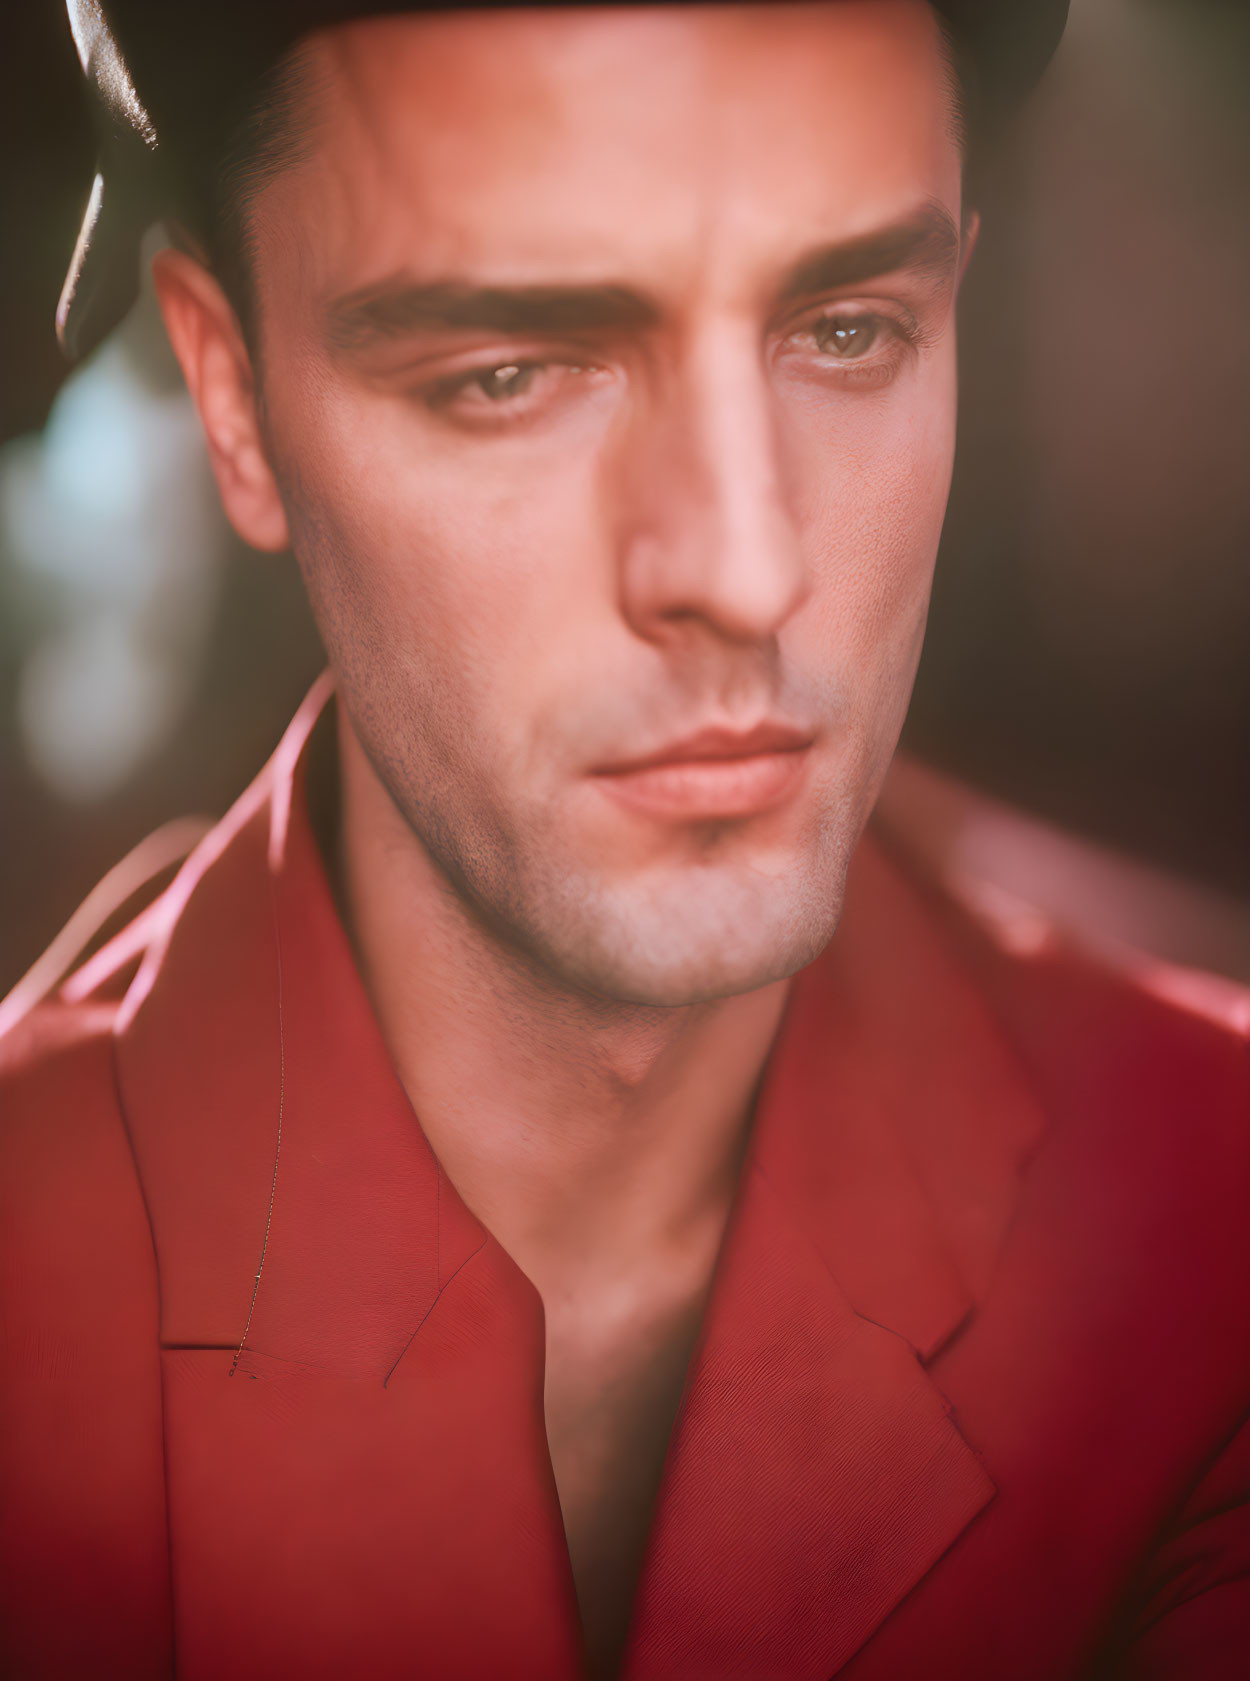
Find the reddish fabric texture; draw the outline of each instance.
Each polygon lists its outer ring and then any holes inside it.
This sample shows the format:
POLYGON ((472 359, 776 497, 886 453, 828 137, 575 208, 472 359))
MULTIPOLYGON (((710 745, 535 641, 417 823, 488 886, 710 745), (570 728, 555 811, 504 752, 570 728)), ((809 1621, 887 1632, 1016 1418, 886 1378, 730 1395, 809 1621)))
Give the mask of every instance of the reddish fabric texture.
MULTIPOLYGON (((1098 1674, 1154 1681, 1220 1681, 1250 1670, 1250 1484, 1243 1424, 1250 1409, 1250 1086, 1245 1040, 1055 946, 1013 952, 869 840, 857 855, 843 926, 826 954, 798 979, 762 1086, 751 1150, 667 1458, 624 1658, 624 1681, 726 1677, 1053 1681, 1098 1674)), ((20 1677, 495 1677, 572 1681, 582 1673, 582 1638, 542 1420, 543 1324, 537 1293, 461 1201, 434 1158, 390 1064, 338 922, 304 807, 302 753, 324 692, 314 693, 271 764, 145 919, 139 973, 111 989, 108 958, 10 1038, 0 1087, 5 1367, 0 1383, 0 1671, 20 1677)))

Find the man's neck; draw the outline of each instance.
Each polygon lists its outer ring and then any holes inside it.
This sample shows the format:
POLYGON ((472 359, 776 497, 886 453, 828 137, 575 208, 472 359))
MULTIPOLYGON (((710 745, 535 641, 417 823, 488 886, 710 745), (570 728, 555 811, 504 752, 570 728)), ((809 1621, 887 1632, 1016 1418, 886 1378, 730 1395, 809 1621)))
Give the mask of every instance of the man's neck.
POLYGON ((753 1096, 785 1002, 785 983, 714 1003, 664 1008, 612 1003, 561 985, 485 927, 432 862, 401 817, 340 714, 338 753, 341 785, 336 884, 363 977, 399 1074, 432 1148, 462 1197, 533 1282, 546 1302, 567 1292, 574 1273, 592 1290, 597 1282, 700 1273, 719 1245, 745 1147, 753 1096))

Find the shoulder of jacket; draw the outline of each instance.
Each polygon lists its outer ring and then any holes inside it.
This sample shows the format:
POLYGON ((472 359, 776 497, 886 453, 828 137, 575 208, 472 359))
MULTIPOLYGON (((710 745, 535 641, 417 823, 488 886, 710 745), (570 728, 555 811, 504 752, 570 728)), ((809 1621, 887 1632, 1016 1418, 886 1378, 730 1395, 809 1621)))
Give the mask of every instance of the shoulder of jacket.
POLYGON ((1205 1020, 1219 1036, 1250 1042, 1250 906, 1210 888, 1180 878, 1008 806, 904 756, 891 768, 875 824, 887 847, 908 872, 950 901, 999 955, 1005 968, 1026 971, 1050 964, 1060 966, 1074 984, 1079 976, 1110 1000, 1157 1021, 1167 1016, 1205 1020))
POLYGON ((112 1029, 116 1005, 93 1003, 73 1005, 58 1001, 37 1005, 0 1039, 0 1234, 6 1244, 32 1244, 40 1250, 61 1240, 64 1224, 82 1216, 86 1202, 101 1203, 118 1194, 129 1205, 138 1189, 115 1084, 112 1029))
POLYGON ((30 1675, 168 1675, 170 1671, 170 1606, 162 1444, 158 1280, 150 1225, 116 1091, 112 1006, 56 1002, 35 1006, 0 1041, 0 1407, 7 1425, 0 1433, 0 1669, 30 1675))
POLYGON ((919 767, 904 763, 875 822, 879 841, 946 930, 946 937, 1039 1088, 1057 1106, 1090 1118, 1132 1112, 1173 1129, 1182 1122, 1194 1147, 1202 1136, 1207 1161, 1241 1162, 1250 1150, 1250 989, 1236 977, 1237 954, 1250 959, 1250 919, 1243 908, 1054 830, 919 767), (1187 959, 1215 948, 1222 938, 1232 973, 1219 974, 1187 959))

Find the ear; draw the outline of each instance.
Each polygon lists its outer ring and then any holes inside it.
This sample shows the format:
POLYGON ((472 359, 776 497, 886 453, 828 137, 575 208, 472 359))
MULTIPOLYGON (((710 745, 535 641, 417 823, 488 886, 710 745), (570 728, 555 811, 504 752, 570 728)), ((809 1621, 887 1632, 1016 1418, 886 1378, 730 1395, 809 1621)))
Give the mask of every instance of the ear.
POLYGON ((264 551, 280 551, 289 545, 288 525, 278 487, 265 450, 252 362, 233 309, 217 281, 203 265, 182 251, 163 250, 153 259, 153 281, 168 335, 201 418, 222 503, 232 526, 247 544, 264 551))
POLYGON ((961 237, 959 262, 955 288, 961 286, 968 266, 976 246, 979 235, 981 223, 979 213, 975 210, 968 210, 964 216, 961 237))

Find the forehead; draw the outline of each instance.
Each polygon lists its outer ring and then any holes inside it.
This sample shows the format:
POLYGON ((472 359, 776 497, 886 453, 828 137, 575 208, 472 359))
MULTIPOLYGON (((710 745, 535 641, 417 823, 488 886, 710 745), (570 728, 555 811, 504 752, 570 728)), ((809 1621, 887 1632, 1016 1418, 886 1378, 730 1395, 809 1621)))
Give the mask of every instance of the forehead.
POLYGON ((596 278, 630 263, 676 280, 697 261, 725 261, 743 253, 788 260, 796 240, 854 236, 912 211, 927 198, 958 205, 959 159, 953 135, 951 85, 936 19, 924 0, 816 0, 797 4, 562 8, 417 14, 351 23, 313 36, 304 48, 314 113, 310 148, 265 192, 280 225, 284 199, 300 230, 302 276, 318 290, 348 287, 403 268, 432 273, 482 268, 501 281, 596 278))

